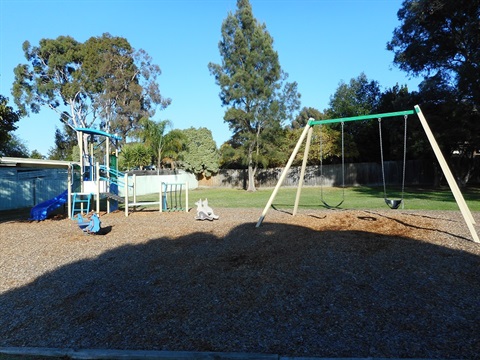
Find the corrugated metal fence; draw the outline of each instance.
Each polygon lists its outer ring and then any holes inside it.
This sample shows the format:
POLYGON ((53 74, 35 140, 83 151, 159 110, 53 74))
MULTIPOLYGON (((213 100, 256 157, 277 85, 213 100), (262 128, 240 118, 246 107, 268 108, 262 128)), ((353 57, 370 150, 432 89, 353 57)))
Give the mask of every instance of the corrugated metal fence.
POLYGON ((66 189, 67 183, 67 170, 48 169, 44 170, 30 169, 19 171, 15 169, 1 169, 0 174, 0 210, 5 210, 32 207, 42 202, 52 198, 58 195, 66 189))

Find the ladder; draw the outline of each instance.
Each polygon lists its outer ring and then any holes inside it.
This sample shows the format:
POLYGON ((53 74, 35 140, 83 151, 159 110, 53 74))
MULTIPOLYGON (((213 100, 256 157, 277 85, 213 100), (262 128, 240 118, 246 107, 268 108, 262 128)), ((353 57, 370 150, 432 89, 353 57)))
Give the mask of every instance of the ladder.
POLYGON ((75 215, 76 212, 80 213, 84 212, 88 213, 90 210, 90 203, 92 195, 91 193, 73 193, 72 207, 72 211, 71 218, 73 219, 75 215))

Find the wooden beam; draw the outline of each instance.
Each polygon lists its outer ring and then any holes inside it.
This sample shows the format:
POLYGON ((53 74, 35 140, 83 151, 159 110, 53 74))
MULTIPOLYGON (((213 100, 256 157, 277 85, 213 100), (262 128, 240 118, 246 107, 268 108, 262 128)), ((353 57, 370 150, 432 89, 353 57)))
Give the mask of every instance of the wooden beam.
POLYGON ((279 190, 297 154, 311 126, 307 124, 302 133, 288 161, 281 175, 279 180, 276 185, 264 209, 256 225, 257 228, 260 227, 279 190))
POLYGON ((306 166, 308 158, 308 154, 310 149, 311 140, 313 131, 313 127, 310 127, 309 131, 308 131, 305 149, 303 159, 300 176, 295 201, 293 213, 294 217, 297 214, 298 208, 299 203, 302 189, 304 180, 306 166))
POLYGON ((415 110, 418 116, 432 148, 444 174, 451 190, 463 216, 474 242, 480 243, 480 240, 474 227, 475 221, 470 211, 447 163, 430 128, 419 106, 415 104, 415 110))

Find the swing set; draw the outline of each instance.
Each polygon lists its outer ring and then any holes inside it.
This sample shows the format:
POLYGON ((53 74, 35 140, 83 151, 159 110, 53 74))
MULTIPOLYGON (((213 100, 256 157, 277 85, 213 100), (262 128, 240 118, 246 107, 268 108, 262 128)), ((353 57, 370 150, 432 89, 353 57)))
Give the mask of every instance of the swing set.
POLYGON ((297 214, 301 192, 305 175, 305 171, 308 158, 314 126, 321 126, 326 124, 341 123, 342 179, 342 183, 343 195, 341 201, 337 204, 332 206, 325 201, 322 187, 324 182, 322 158, 322 140, 320 136, 320 151, 321 195, 321 200, 324 205, 329 208, 335 208, 341 206, 345 199, 345 179, 344 122, 377 119, 379 126, 380 146, 382 173, 382 177, 385 203, 392 209, 397 209, 404 206, 405 173, 406 161, 407 119, 409 115, 417 115, 438 161, 461 212, 467 226, 470 232, 474 242, 480 243, 480 240, 474 227, 475 221, 454 178, 430 128, 419 106, 415 105, 414 110, 410 110, 379 114, 365 115, 353 117, 335 119, 319 120, 309 119, 268 201, 255 227, 260 227, 278 192, 298 152, 305 140, 305 147, 300 176, 296 194, 293 212, 293 217, 297 214), (403 163, 401 199, 389 199, 387 196, 382 133, 382 119, 403 116, 404 121, 403 163))

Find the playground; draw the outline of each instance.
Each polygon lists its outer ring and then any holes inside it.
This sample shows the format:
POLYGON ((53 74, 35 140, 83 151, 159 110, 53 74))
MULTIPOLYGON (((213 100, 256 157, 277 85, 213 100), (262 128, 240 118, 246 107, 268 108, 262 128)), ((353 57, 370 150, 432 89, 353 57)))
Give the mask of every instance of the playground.
POLYGON ((300 208, 294 217, 287 211, 270 210, 261 227, 255 227, 262 209, 213 208, 220 219, 213 221, 195 221, 195 211, 162 213, 153 207, 125 216, 123 212, 101 213, 102 233, 96 236, 84 235, 72 219, 55 217, 38 222, 8 220, 1 222, 0 308, 9 310, 0 317, 0 347, 14 346, 89 349, 126 349, 265 353, 293 356, 343 357, 478 358, 480 325, 478 308, 480 296, 480 246, 474 243, 459 211, 366 210, 327 210, 300 208))

